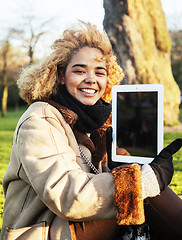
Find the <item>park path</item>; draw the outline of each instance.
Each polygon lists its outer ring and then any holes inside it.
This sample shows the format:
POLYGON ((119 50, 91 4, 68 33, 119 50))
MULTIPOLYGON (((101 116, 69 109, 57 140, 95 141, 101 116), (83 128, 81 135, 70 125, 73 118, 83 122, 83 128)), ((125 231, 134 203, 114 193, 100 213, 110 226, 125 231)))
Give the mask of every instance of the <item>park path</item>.
POLYGON ((182 124, 181 124, 177 126, 165 126, 164 128, 164 132, 181 132, 182 134, 182 124))

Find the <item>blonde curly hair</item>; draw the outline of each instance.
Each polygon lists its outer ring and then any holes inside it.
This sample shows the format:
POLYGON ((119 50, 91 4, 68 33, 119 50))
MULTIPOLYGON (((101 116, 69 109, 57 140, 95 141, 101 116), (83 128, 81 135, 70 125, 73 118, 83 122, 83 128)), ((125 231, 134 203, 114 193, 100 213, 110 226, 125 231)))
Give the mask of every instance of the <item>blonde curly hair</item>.
POLYGON ((101 97, 108 103, 111 99, 112 91, 112 86, 118 84, 123 79, 124 75, 122 70, 117 63, 116 57, 113 53, 111 44, 106 33, 98 30, 96 26, 89 23, 82 22, 79 24, 80 28, 78 29, 68 29, 63 32, 63 36, 55 41, 52 47, 53 51, 51 55, 47 58, 43 59, 41 63, 30 66, 24 69, 21 74, 17 82, 20 92, 21 98, 25 100, 28 104, 45 99, 50 98, 51 95, 57 93, 59 82, 58 76, 64 76, 66 68, 74 53, 83 47, 87 46, 89 47, 98 48, 103 54, 105 61, 106 59, 107 77, 107 86, 104 95, 101 97))

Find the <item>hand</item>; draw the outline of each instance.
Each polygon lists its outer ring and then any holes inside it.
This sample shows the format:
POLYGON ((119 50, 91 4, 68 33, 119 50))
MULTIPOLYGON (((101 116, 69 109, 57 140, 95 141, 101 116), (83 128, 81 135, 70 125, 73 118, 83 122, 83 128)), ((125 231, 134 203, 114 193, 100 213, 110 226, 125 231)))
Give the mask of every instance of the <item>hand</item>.
MULTIPOLYGON (((108 127, 106 133, 106 142, 107 152, 108 160, 107 164, 110 171, 111 170, 116 167, 123 165, 127 165, 125 163, 113 162, 112 159, 112 127, 108 127)), ((125 155, 129 156, 130 154, 123 148, 117 148, 117 150, 116 150, 118 155, 125 155)))
POLYGON ((174 171, 172 159, 172 155, 176 153, 182 146, 182 139, 180 138, 175 140, 171 143, 171 144, 164 148, 149 165, 151 166, 157 178, 161 192, 162 191, 170 184, 174 171))

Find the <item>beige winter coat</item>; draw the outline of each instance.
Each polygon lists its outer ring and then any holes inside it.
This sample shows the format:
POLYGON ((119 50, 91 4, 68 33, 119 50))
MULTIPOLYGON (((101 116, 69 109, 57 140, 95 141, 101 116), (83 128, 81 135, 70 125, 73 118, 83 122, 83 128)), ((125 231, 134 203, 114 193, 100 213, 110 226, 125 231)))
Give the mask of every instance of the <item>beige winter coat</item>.
MULTIPOLYGON (((1 233, 1 240, 23 239, 30 240, 34 239, 69 240, 74 239, 73 232, 70 227, 72 222, 85 222, 98 220, 117 219, 118 224, 140 224, 144 222, 144 217, 143 204, 141 194, 140 167, 135 164, 131 166, 117 169, 111 173, 107 172, 96 175, 90 172, 90 168, 80 156, 78 148, 78 141, 79 137, 76 139, 73 129, 75 116, 70 115, 70 111, 65 111, 63 115, 56 107, 44 102, 37 102, 32 104, 20 119, 17 125, 14 136, 10 162, 3 180, 3 185, 5 196, 5 201, 2 232, 1 233)), ((91 152, 82 142, 82 147, 88 157, 91 159, 91 152)), ((85 144, 92 148, 92 144, 87 144, 87 140, 85 144)), ((101 171, 102 166, 98 163, 101 171)))

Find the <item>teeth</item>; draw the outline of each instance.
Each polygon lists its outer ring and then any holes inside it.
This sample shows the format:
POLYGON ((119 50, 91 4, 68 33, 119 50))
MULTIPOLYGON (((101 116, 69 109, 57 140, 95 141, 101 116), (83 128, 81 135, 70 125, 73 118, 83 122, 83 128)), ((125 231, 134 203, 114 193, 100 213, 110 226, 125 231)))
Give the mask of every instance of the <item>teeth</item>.
POLYGON ((92 94, 96 92, 96 90, 90 89, 81 89, 82 92, 86 92, 87 93, 92 94))

